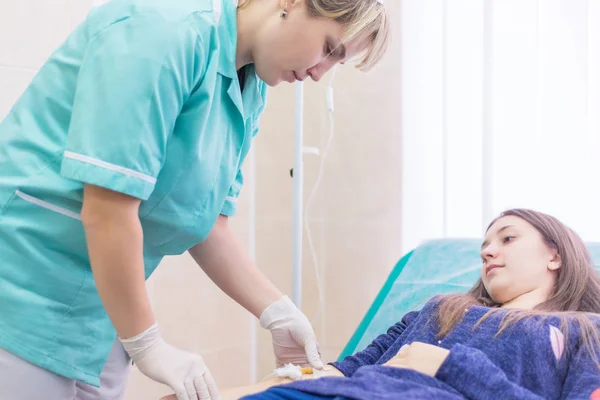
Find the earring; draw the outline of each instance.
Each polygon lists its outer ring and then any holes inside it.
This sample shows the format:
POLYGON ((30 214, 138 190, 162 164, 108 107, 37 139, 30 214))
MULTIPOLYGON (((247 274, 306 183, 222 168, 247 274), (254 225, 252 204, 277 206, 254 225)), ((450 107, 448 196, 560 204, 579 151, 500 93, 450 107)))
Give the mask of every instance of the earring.
POLYGON ((284 8, 281 12, 280 16, 282 19, 286 19, 288 15, 287 6, 287 0, 284 7, 284 8))

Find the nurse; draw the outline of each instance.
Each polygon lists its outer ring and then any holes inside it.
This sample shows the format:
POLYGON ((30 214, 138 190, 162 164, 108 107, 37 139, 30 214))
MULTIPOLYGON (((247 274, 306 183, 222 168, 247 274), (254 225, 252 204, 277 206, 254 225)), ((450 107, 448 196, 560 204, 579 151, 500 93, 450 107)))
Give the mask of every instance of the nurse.
POLYGON ((121 399, 132 360, 143 374, 174 389, 178 400, 218 399, 218 389, 202 358, 169 345, 162 338, 146 293, 145 282, 164 256, 189 251, 198 264, 222 290, 259 319, 262 327, 271 331, 277 364, 292 362, 322 367, 315 333, 305 315, 258 270, 229 229, 227 219, 234 214, 243 179, 241 169, 259 125, 268 86, 310 78, 317 81, 334 65, 354 58, 364 70, 377 63, 385 51, 389 36, 386 10, 379 0, 244 0, 238 5, 232 0, 115 0, 93 10, 87 18, 48 59, 0 126, 0 400, 121 399))

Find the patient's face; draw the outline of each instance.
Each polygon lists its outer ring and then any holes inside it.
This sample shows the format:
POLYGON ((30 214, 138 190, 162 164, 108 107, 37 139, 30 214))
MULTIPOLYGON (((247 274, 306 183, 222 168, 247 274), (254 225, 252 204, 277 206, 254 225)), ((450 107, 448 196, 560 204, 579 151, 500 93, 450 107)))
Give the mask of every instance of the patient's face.
POLYGON ((557 261, 556 251, 548 246, 539 232, 530 224, 521 218, 513 216, 507 216, 499 219, 490 227, 483 242, 481 254, 483 262, 481 273, 482 280, 487 291, 494 301, 504 304, 530 292, 544 290, 548 293, 555 283, 556 279, 556 271, 560 265, 557 261))

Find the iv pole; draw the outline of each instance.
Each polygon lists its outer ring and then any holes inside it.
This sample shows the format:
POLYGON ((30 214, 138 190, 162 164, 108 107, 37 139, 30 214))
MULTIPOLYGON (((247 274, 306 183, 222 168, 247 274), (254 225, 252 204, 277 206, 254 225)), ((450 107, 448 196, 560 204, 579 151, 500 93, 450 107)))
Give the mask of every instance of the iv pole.
POLYGON ((300 81, 296 81, 295 104, 294 146, 293 187, 293 204, 292 239, 293 243, 292 250, 292 300, 298 308, 301 308, 302 296, 302 244, 303 226, 302 222, 303 202, 303 131, 304 97, 304 83, 300 81))

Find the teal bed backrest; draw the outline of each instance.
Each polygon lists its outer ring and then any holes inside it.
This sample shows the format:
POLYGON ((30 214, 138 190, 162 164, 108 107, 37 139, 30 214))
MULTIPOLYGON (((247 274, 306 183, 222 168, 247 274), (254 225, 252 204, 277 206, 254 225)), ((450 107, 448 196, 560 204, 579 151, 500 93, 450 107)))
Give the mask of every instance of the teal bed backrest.
MULTIPOLYGON (((481 239, 440 239, 427 241, 403 257, 394 268, 370 308, 341 354, 339 359, 365 348, 374 338, 383 333, 391 326, 401 319, 403 315, 410 311, 418 309, 435 294, 466 292, 479 278, 481 264, 480 251, 481 239)), ((586 243, 598 271, 600 271, 600 243, 586 243)))

